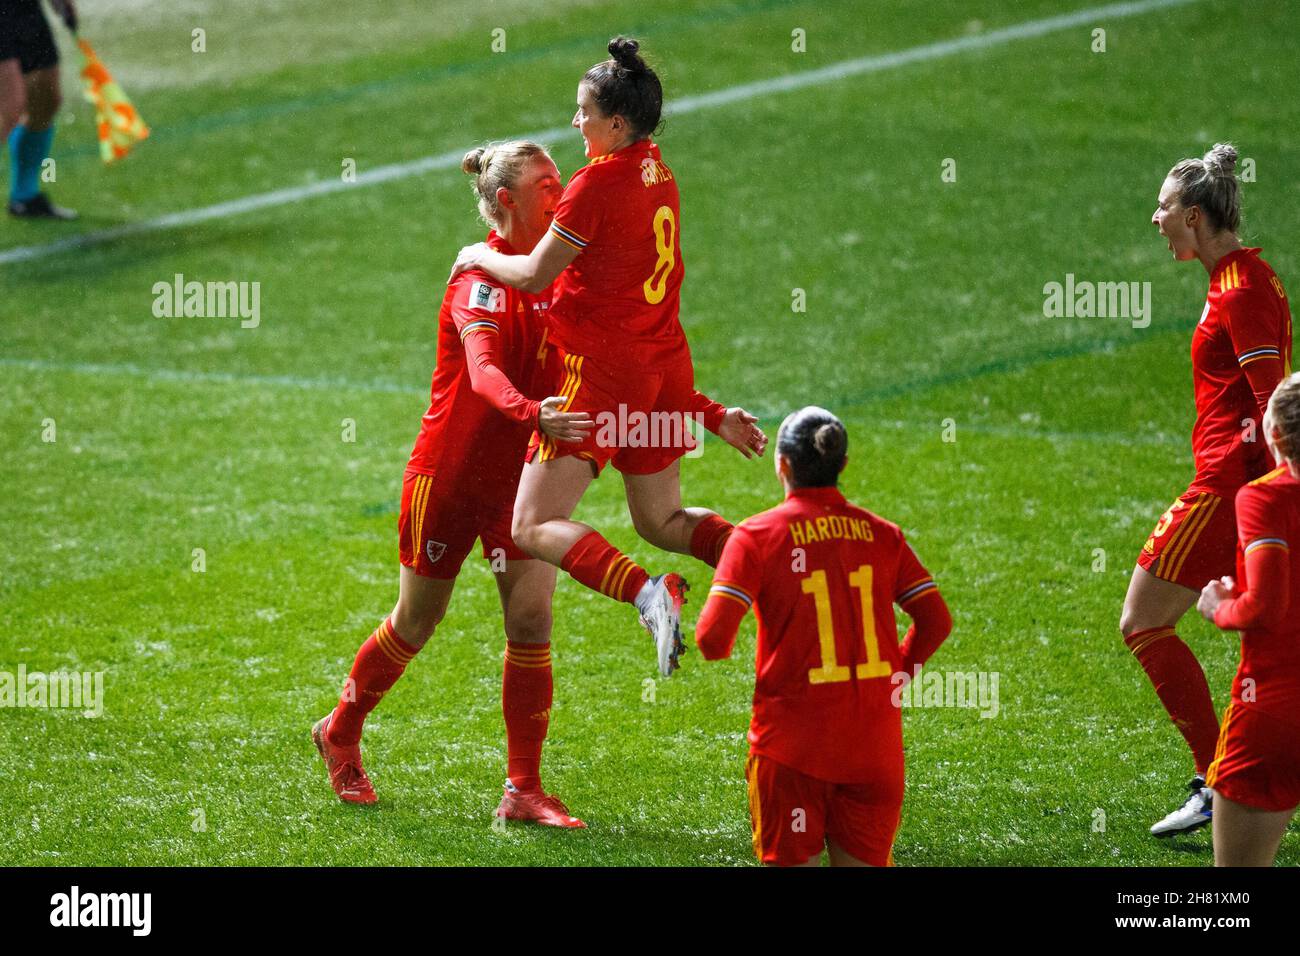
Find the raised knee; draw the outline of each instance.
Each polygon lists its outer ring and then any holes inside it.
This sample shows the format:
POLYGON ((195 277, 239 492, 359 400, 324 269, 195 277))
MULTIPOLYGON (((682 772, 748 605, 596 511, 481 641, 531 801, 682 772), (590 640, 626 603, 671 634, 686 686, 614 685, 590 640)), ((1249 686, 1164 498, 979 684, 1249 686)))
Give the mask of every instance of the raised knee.
POLYGON ((684 515, 684 508, 664 515, 651 517, 644 514, 632 514, 634 528, 640 538, 651 544, 664 550, 674 551, 671 536, 665 532, 678 516, 684 515))
POLYGON ((651 541, 659 526, 659 524, 638 513, 632 513, 632 520, 634 528, 639 537, 648 541, 651 541))
POLYGON ((511 536, 517 546, 531 556, 536 557, 538 540, 537 536, 538 524, 527 515, 517 511, 512 519, 511 536))

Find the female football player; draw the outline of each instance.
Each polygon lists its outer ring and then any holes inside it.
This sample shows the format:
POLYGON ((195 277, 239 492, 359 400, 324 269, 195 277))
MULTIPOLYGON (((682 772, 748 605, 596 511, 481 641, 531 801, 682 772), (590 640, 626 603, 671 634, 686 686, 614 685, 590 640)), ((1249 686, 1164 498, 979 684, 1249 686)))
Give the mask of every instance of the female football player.
POLYGON ((783 504, 739 523, 727 542, 696 629, 696 642, 705 660, 729 657, 739 625, 751 605, 757 617, 756 680, 746 768, 754 850, 762 863, 817 866, 825 849, 832 865, 889 865, 902 802, 904 779, 901 715, 894 693, 948 636, 953 621, 936 584, 908 545, 899 527, 847 501, 836 485, 847 461, 847 435, 841 421, 824 409, 810 406, 788 416, 779 429, 774 467, 786 495, 783 504), (895 603, 914 621, 900 646, 897 637, 895 603))
MULTIPOLYGON (((445 291, 438 320, 437 360, 432 379, 431 400, 404 476, 399 523, 399 598, 393 611, 360 648, 337 707, 311 729, 336 794, 347 803, 374 803, 377 796, 362 766, 359 744, 364 720, 431 636, 445 614, 457 574, 476 539, 482 539, 484 557, 492 561, 504 614, 507 643, 501 700, 507 729, 508 779, 498 815, 565 827, 583 827, 555 796, 546 794, 540 782, 540 757, 553 697, 549 644, 555 569, 522 553, 510 539, 511 511, 522 462, 533 428, 557 443, 579 441, 594 424, 586 415, 561 410, 559 397, 538 401, 548 394, 544 369, 545 315, 550 289, 525 294, 495 284, 484 273, 464 272, 445 291)), ((486 243, 505 254, 531 250, 546 230, 563 189, 558 171, 544 147, 519 140, 473 150, 464 157, 463 170, 473 176, 480 212, 491 228, 486 243)))
POLYGON ((1290 561, 1289 544, 1300 539, 1300 374, 1287 378, 1272 395, 1263 424, 1265 440, 1280 467, 1240 489, 1235 499, 1239 543, 1236 561, 1238 585, 1230 576, 1206 584, 1197 607, 1207 619, 1226 630, 1241 630, 1241 658, 1214 759, 1207 774, 1207 785, 1214 790, 1213 837, 1216 866, 1270 866, 1300 799, 1300 624, 1291 608, 1300 600, 1300 563, 1290 561))
POLYGON ((1150 829, 1153 835, 1164 837, 1196 830, 1210 821, 1212 796, 1204 776, 1214 755, 1219 726, 1203 669, 1174 629, 1207 582, 1232 572, 1237 532, 1233 509, 1221 503, 1272 467, 1264 442, 1256 439, 1262 415, 1274 387, 1291 370, 1291 318, 1282 285, 1256 249, 1243 248, 1237 234, 1240 218, 1240 191, 1234 171, 1238 153, 1230 144, 1216 144, 1203 158, 1181 160, 1165 178, 1152 219, 1176 261, 1199 261, 1210 275, 1206 305, 1192 338, 1192 365, 1197 416, 1192 436, 1196 473, 1189 487, 1160 518, 1140 553, 1125 599, 1120 625, 1125 641, 1149 677, 1158 696, 1191 749, 1196 771, 1185 803, 1150 829))
POLYGON ((590 483, 610 461, 623 475, 629 509, 637 533, 655 546, 715 565, 732 525, 708 509, 681 507, 679 458, 694 445, 684 424, 693 413, 745 455, 762 454, 767 439, 745 411, 697 404, 690 352, 678 317, 682 267, 678 184, 651 137, 659 126, 663 100, 660 80, 639 55, 637 41, 619 37, 609 43, 611 57, 588 70, 577 87, 577 112, 571 124, 580 131, 590 164, 576 172, 565 189, 549 231, 528 255, 509 255, 479 244, 462 250, 451 275, 473 267, 518 290, 535 291, 556 282, 549 318, 565 406, 585 412, 600 425, 581 441, 563 446, 540 434, 530 447, 515 506, 513 538, 526 552, 564 570, 587 587, 636 606, 655 640, 661 674, 670 676, 682 646, 679 624, 686 582, 677 573, 651 577, 591 527, 569 519, 590 483), (637 439, 636 424, 649 421, 649 435, 637 439))

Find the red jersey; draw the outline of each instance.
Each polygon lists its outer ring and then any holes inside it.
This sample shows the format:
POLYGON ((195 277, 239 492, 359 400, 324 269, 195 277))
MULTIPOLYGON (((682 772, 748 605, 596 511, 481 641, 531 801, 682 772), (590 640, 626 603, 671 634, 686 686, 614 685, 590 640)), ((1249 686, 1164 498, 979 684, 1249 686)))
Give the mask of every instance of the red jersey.
POLYGON ((756 682, 749 738, 752 751, 815 778, 836 783, 868 783, 880 773, 879 766, 902 759, 901 711, 892 698, 910 661, 909 651, 898 643, 894 607, 939 600, 936 584, 905 541, 899 527, 851 503, 834 487, 794 489, 781 505, 739 523, 726 544, 695 636, 703 656, 710 659, 729 654, 740 617, 751 604, 757 617, 756 682), (724 607, 738 608, 727 628, 718 628, 713 621, 724 607))
POLYGON ((1259 248, 1237 250, 1222 257, 1212 271, 1205 309, 1192 341, 1192 360, 1197 416, 1192 438, 1196 475, 1191 487, 1229 498, 1245 483, 1269 471, 1273 465, 1262 434, 1261 419, 1269 397, 1282 378, 1290 373, 1292 346, 1291 317, 1283 286, 1268 264, 1259 258, 1259 248))
POLYGON ((1234 702, 1259 709, 1271 716, 1300 723, 1300 619, 1295 612, 1300 603, 1300 562, 1290 558, 1290 543, 1300 542, 1300 483, 1283 467, 1241 488, 1236 499, 1238 531, 1237 598, 1220 603, 1214 621, 1221 627, 1241 630, 1241 659, 1232 690, 1234 702))
POLYGON ((575 173, 566 186, 550 227, 551 234, 580 253, 555 281, 550 318, 552 339, 566 351, 594 358, 602 365, 660 371, 679 359, 688 346, 679 319, 679 295, 684 273, 679 235, 680 213, 678 186, 670 169, 661 161, 659 147, 646 138, 610 154, 596 158, 575 173))
MULTIPOLYGON (((471 270, 457 276, 446 290, 439 313, 436 365, 432 378, 430 404, 409 461, 408 471, 436 477, 441 486, 464 498, 467 508, 476 505, 495 507, 512 504, 529 440, 536 423, 540 400, 548 396, 545 372, 546 313, 551 290, 531 296, 500 284, 483 273, 471 270)), ((516 253, 494 230, 487 237, 488 246, 508 256, 516 253)))

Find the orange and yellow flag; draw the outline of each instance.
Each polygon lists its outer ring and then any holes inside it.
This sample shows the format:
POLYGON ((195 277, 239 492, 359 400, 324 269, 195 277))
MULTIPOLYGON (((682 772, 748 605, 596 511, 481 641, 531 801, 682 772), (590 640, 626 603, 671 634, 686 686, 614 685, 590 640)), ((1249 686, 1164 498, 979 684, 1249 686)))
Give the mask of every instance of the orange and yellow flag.
POLYGON ((102 161, 110 163, 126 155, 135 143, 148 137, 149 130, 120 86, 112 77, 89 43, 78 37, 77 42, 85 58, 81 73, 85 98, 95 106, 97 128, 102 161))

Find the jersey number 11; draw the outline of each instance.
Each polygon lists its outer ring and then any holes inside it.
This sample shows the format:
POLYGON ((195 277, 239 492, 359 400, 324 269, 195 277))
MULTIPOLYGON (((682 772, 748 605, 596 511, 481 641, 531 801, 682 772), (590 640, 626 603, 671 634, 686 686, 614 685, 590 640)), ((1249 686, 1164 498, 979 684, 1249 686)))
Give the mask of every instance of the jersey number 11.
MULTIPOLYGON (((818 570, 811 573, 801 581, 802 592, 814 596, 821 655, 821 667, 809 669, 809 681, 813 684, 842 682, 850 679, 850 668, 838 662, 829 590, 825 570, 818 570)), ((890 662, 882 659, 875 625, 872 587, 873 581, 873 566, 865 563, 849 575, 849 584, 859 592, 866 657, 866 661, 856 665, 856 678, 865 679, 889 676, 892 670, 890 662)))

